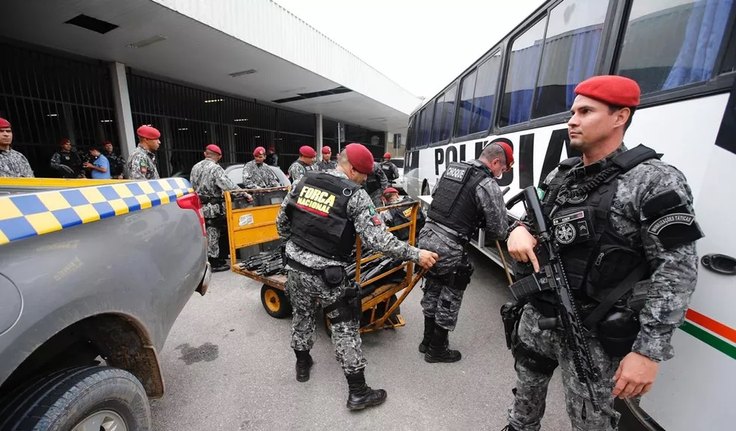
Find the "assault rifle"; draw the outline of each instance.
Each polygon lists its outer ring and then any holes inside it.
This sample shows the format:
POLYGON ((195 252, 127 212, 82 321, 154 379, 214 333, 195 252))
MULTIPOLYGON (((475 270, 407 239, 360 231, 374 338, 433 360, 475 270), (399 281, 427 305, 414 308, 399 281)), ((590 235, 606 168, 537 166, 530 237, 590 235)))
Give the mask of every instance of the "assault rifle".
POLYGON ((537 254, 540 264, 540 271, 524 278, 512 284, 509 288, 517 301, 533 293, 548 290, 555 293, 559 305, 557 318, 540 319, 539 324, 540 329, 551 329, 560 325, 564 333, 564 338, 571 351, 574 368, 578 377, 587 387, 593 407, 598 412, 599 408, 593 389, 592 383, 601 379, 601 371, 593 362, 587 340, 585 336, 585 330, 563 266, 561 262, 557 243, 548 230, 547 225, 535 187, 529 186, 508 201, 506 205, 508 209, 523 201, 532 229, 538 238, 538 247, 537 254))

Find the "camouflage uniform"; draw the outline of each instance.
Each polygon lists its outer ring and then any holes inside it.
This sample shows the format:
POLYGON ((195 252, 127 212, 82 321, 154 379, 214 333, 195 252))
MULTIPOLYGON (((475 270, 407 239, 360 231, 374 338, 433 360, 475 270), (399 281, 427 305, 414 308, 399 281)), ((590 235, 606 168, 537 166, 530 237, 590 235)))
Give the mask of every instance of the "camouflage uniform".
POLYGON ((139 144, 128 159, 127 166, 128 178, 132 180, 142 180, 159 179, 159 175, 157 170, 155 158, 154 154, 144 149, 139 144))
MULTIPOLYGON (((291 347, 298 351, 310 350, 314 343, 315 317, 318 305, 327 308, 342 297, 350 282, 347 278, 338 288, 330 289, 318 275, 296 271, 287 265, 288 276, 286 286, 286 293, 290 299, 293 310, 291 347)), ((419 261, 419 250, 399 240, 388 232, 365 191, 359 189, 349 200, 347 211, 349 221, 353 223, 356 232, 369 247, 397 259, 419 261)), ((332 340, 335 347, 336 358, 346 374, 355 374, 364 369, 366 363, 361 347, 361 339, 359 333, 359 322, 357 319, 332 325, 332 340)), ((287 257, 311 269, 320 270, 328 266, 347 266, 345 262, 333 260, 310 252, 298 246, 291 241, 287 241, 285 251, 287 257)), ((291 235, 290 221, 285 211, 287 204, 295 198, 295 186, 283 202, 277 218, 277 225, 280 236, 288 240, 291 235)), ((327 173, 336 177, 347 178, 344 173, 336 170, 327 173)), ((333 311, 328 317, 336 318, 337 311, 333 311)))
MULTIPOLYGON (((190 175, 190 179, 192 186, 199 196, 202 202, 202 210, 206 223, 208 242, 208 258, 220 258, 221 250, 220 244, 222 230, 226 233, 226 226, 223 196, 223 191, 239 189, 225 173, 222 167, 211 159, 206 158, 193 166, 190 175)), ((222 238, 228 238, 224 234, 222 238)))
POLYGON ((25 156, 21 153, 11 148, 7 150, 0 150, 0 177, 24 177, 31 178, 35 176, 25 156))
MULTIPOLYGON (((437 326, 451 331, 455 329, 462 300, 464 293, 464 289, 457 289, 453 284, 453 278, 460 267, 469 265, 467 253, 465 249, 467 240, 460 242, 432 229, 431 225, 436 223, 430 218, 420 233, 418 241, 418 247, 436 252, 441 257, 427 275, 422 289, 424 293, 421 303, 425 317, 434 318, 437 326)), ((486 233, 490 238, 504 238, 508 227, 505 205, 500 187, 492 177, 486 177, 475 188, 475 195, 476 209, 482 216, 486 233)))
MULTIPOLYGON (((674 191, 683 198, 688 211, 693 215, 692 194, 684 176, 679 170, 657 159, 649 159, 617 177, 618 186, 612 200, 609 222, 613 231, 629 241, 631 248, 639 250, 649 263, 650 277, 635 285, 631 298, 644 298, 645 302, 638 316, 641 328, 631 350, 658 362, 670 359, 675 355, 670 340, 675 330, 682 322, 696 283, 698 261, 694 240, 666 248, 662 239, 650 229, 653 222, 644 215, 643 208, 654 197, 669 191, 674 191)), ((593 412, 586 386, 579 381, 571 363, 571 355, 565 343, 561 343, 559 330, 540 330, 537 324, 539 312, 533 305, 526 305, 518 329, 518 337, 527 347, 543 356, 558 361, 561 366, 568 412, 574 429, 616 430, 620 415, 613 408, 613 376, 622 357, 609 357, 596 338, 589 338, 592 357, 602 372, 602 378, 593 385, 601 411, 593 412)), ((509 411, 509 423, 519 431, 539 430, 548 383, 553 371, 541 373, 530 370, 517 360, 516 367, 518 379, 515 400, 509 411)), ((623 145, 605 159, 586 167, 579 165, 572 168, 568 175, 583 180, 606 167, 611 158, 626 149, 623 145)), ((548 185, 558 172, 553 171, 544 182, 548 185)))
POLYGON ((251 162, 246 163, 243 169, 242 181, 244 188, 249 189, 269 188, 274 187, 279 187, 280 183, 276 175, 269 166, 264 163, 258 164, 255 160, 249 161, 251 162))
POLYGON ((317 170, 322 171, 334 170, 337 166, 337 162, 335 160, 331 160, 327 161, 320 160, 320 161, 316 163, 317 170))
POLYGON ((297 160, 290 166, 288 170, 288 174, 292 183, 292 184, 296 183, 299 179, 309 171, 315 170, 313 166, 305 164, 299 160, 297 160))

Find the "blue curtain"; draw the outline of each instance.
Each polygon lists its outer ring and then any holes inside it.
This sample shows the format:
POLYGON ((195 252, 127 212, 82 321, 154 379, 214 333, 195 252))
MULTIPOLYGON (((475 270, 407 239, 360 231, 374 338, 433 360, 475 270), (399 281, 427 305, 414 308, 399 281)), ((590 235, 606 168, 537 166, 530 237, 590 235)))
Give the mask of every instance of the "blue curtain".
POLYGON ((593 75, 601 37, 602 30, 600 27, 596 29, 579 33, 572 37, 571 55, 568 61, 566 93, 566 109, 572 106, 575 96, 574 90, 577 85, 585 79, 593 75))
POLYGON ((715 63, 720 49, 723 36, 734 0, 698 0, 693 5, 691 14, 688 20, 685 36, 678 56, 662 88, 668 89, 696 82, 708 80, 713 74, 715 63))
POLYGON ((532 101, 533 89, 535 84, 535 80, 540 58, 542 43, 538 40, 534 45, 514 52, 508 75, 510 79, 507 85, 507 93, 509 97, 508 125, 515 124, 526 121, 530 118, 532 101))

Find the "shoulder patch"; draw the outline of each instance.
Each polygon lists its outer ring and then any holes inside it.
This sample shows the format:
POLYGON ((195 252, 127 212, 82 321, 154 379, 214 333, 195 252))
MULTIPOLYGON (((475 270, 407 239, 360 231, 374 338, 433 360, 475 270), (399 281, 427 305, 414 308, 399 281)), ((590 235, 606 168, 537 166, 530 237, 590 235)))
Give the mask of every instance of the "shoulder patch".
POLYGON ((665 248, 671 248, 691 242, 696 241, 704 236, 692 213, 681 212, 674 212, 662 216, 654 221, 647 230, 649 234, 657 237, 665 248))

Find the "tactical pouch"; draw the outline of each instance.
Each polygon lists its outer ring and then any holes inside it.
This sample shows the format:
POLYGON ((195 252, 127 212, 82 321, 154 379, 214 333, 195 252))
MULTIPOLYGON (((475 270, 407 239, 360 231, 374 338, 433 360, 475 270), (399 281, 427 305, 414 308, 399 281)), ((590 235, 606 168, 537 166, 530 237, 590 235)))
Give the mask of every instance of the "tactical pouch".
POLYGON ((640 327, 637 312, 626 306, 616 304, 598 325, 598 339, 606 353, 610 356, 615 358, 622 357, 629 353, 638 335, 640 327))
POLYGON ((516 328, 521 318, 524 302, 507 302, 501 307, 500 312, 503 324, 507 347, 508 349, 512 349, 516 335, 516 328))
POLYGON ((588 275, 588 281, 586 284, 587 295, 601 302, 605 297, 608 290, 614 288, 623 280, 628 276, 631 271, 639 265, 642 260, 641 254, 627 247, 616 245, 608 245, 600 248, 591 265, 588 275))
POLYGON ((322 271, 322 277, 327 286, 334 288, 339 287, 342 283, 346 276, 345 269, 341 266, 327 266, 322 271))
POLYGON ((454 281, 454 288, 460 291, 464 291, 467 287, 471 280, 471 276, 474 271, 473 265, 469 261, 465 260, 458 268, 455 274, 454 281))

